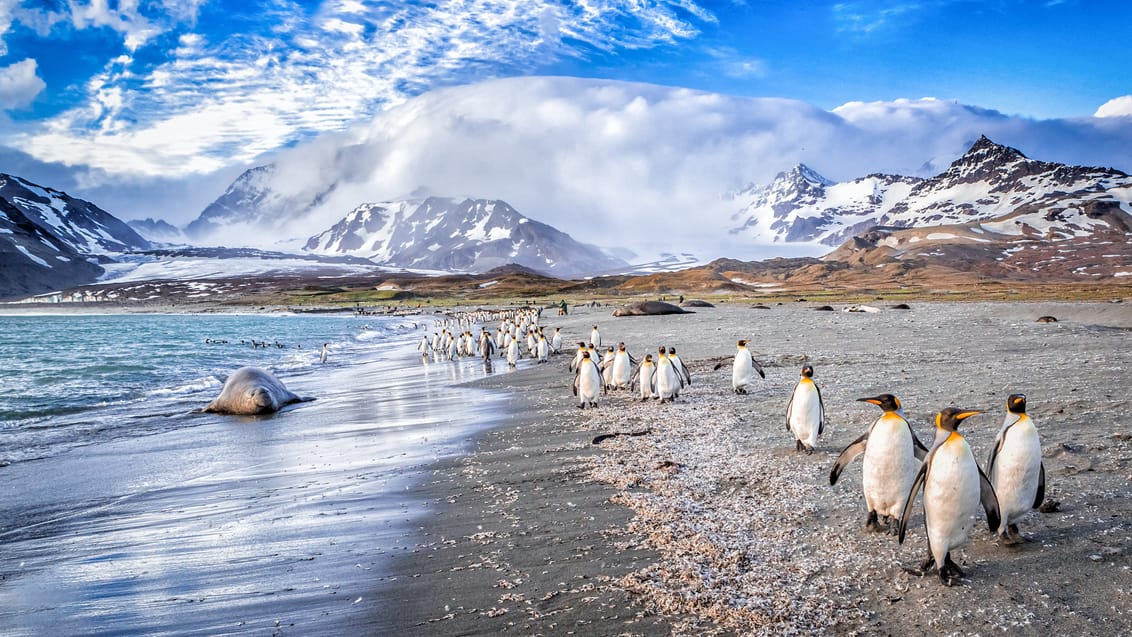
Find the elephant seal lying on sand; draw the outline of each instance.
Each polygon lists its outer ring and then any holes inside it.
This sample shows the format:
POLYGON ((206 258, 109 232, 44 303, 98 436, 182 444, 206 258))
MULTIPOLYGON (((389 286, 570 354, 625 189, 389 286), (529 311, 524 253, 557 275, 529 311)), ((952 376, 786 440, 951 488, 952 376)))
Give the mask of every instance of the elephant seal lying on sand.
POLYGON ((637 302, 621 306, 614 310, 612 315, 616 317, 627 316, 660 315, 670 314, 691 313, 674 304, 658 301, 646 301, 642 302, 637 302))
POLYGON ((225 382, 220 395, 201 411, 208 413, 218 413, 242 415, 255 415, 272 413, 289 404, 309 400, 300 397, 288 390, 281 381, 269 372, 255 367, 242 367, 230 375, 225 382))

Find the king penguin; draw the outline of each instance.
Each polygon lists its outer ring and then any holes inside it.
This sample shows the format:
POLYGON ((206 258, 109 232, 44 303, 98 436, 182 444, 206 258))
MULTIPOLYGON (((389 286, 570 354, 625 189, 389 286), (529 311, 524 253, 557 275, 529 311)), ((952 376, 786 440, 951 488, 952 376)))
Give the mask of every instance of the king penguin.
POLYGON ((582 360, 577 368, 573 385, 573 394, 579 398, 578 408, 583 409, 587 404, 592 407, 596 407, 599 395, 603 393, 605 388, 601 371, 596 361, 591 358, 589 352, 582 352, 582 360))
POLYGON ((807 364, 802 367, 800 378, 793 390, 786 412, 786 427, 796 438, 796 450, 812 454, 818 437, 824 431, 824 406, 819 388, 813 381, 813 367, 807 364))
POLYGON ((656 367, 653 362, 653 358, 651 354, 647 354, 634 373, 630 381, 631 385, 635 380, 639 381, 640 400, 645 401, 651 398, 657 398, 658 396, 656 389, 656 367))
POLYGON ((1026 397, 1021 394, 1013 394, 1007 398, 1007 412, 1005 422, 998 433, 987 463, 987 472, 1000 506, 1001 522, 998 532, 1001 544, 1008 546, 1024 541, 1018 530, 1016 521, 1043 502, 1045 490, 1045 473, 1042 458, 1040 440, 1034 423, 1026 412, 1026 397))
POLYGON ((898 521, 921 460, 927 453, 926 447, 920 442, 903 416, 900 401, 892 394, 882 394, 874 397, 857 399, 881 407, 884 413, 873 422, 861 436, 846 447, 837 458, 830 474, 830 485, 836 484, 842 470, 859 455, 864 454, 862 465, 862 487, 868 510, 865 529, 873 531, 882 531, 877 515, 883 516, 890 532, 896 529, 890 523, 898 521))
POLYGON ((738 340, 737 349, 734 360, 732 382, 735 394, 747 394, 747 389, 754 381, 754 374, 757 373, 760 377, 765 379, 765 374, 760 364, 754 359, 753 354, 746 348, 748 340, 738 340))
POLYGON ((977 464, 969 444, 957 430, 960 423, 967 418, 984 412, 948 407, 936 415, 936 425, 941 434, 919 469, 908 493, 899 524, 899 542, 903 543, 912 506, 919 488, 923 487, 924 517, 928 540, 929 556, 920 566, 917 574, 923 575, 936 565, 941 582, 951 587, 964 573, 951 559, 950 550, 966 543, 980 503, 985 512, 990 530, 994 533, 1000 524, 999 506, 992 485, 977 464))

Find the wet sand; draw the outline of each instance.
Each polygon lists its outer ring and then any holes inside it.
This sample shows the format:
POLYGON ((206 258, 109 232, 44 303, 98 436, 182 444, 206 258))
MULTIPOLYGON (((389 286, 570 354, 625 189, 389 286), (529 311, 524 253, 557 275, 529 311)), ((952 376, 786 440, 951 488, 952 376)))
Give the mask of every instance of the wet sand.
POLYGON ((453 387, 453 382, 482 375, 474 366, 425 366, 405 351, 386 359, 336 363, 287 382, 291 390, 318 398, 264 418, 208 414, 178 415, 186 423, 161 433, 98 441, 52 457, 0 466, 0 633, 6 637, 49 635, 334 635, 376 612, 375 588, 388 578, 382 573, 393 554, 414 543, 412 520, 425 515, 429 506, 411 489, 413 476, 445 457, 462 452, 474 433, 490 423, 501 402, 491 395, 453 387))
POLYGON ((612 318, 611 307, 576 309, 565 319, 544 312, 543 325, 563 327, 566 343, 587 337, 596 322, 606 342, 625 341, 635 355, 673 344, 692 369, 693 383, 674 404, 641 403, 623 391, 608 395, 597 409, 579 411, 571 394, 567 356, 472 385, 507 392, 513 412, 501 426, 476 439, 475 452, 422 472, 420 488, 439 509, 420 520, 419 541, 393 558, 397 582, 379 587, 378 597, 399 612, 370 619, 364 628, 375 634, 790 634, 1126 634, 1132 631, 1132 446, 1127 428, 1132 384, 1132 304, 1062 304, 912 303, 912 310, 895 310, 878 301, 879 313, 820 312, 804 302, 759 309, 743 306, 698 309, 694 315, 612 318), (864 531, 859 459, 849 466, 835 488, 827 480, 833 460, 880 412, 854 399, 884 392, 897 394, 921 440, 931 440, 934 412, 950 405, 987 410, 962 426, 981 464, 1003 420, 1006 395, 1023 392, 1042 437, 1048 500, 1058 502, 1054 513, 1032 513, 1019 523, 1029 541, 1018 549, 999 547, 981 521, 955 558, 967 575, 955 588, 905 572, 926 555, 921 506, 917 504, 906 542, 864 531), (803 361, 814 365, 830 421, 814 455, 797 454, 785 426, 785 404, 803 361), (737 338, 749 338, 768 375, 744 397, 730 388, 730 363, 737 338), (611 438, 593 445, 595 435, 616 432, 644 434, 611 438), (1041 315, 1056 315, 1058 323, 1035 323, 1041 315))

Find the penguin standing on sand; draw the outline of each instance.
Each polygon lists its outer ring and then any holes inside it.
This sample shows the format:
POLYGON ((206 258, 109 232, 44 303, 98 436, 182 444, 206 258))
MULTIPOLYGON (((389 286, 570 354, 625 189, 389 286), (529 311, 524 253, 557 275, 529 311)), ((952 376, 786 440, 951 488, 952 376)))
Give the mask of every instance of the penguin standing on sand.
POLYGON ((610 389, 612 384, 612 377, 613 365, 615 357, 615 350, 611 345, 605 352, 599 367, 602 371, 603 381, 606 389, 610 389))
POLYGON ((685 385, 689 386, 692 384, 691 379, 690 372, 686 366, 677 354, 675 347, 669 346, 667 351, 668 357, 672 362, 675 370, 680 377, 681 383, 681 388, 685 385))
POLYGON ((594 325, 591 331, 590 339, 590 343, 596 348, 601 348, 601 337, 597 325, 594 325))
POLYGON ((917 492, 923 487, 924 516, 928 540, 929 556, 920 566, 916 574, 924 575, 935 565, 942 582, 951 587, 964 572, 951 559, 951 550, 965 543, 974 524, 973 518, 982 504, 990 529, 994 533, 1000 526, 999 506, 992 485, 977 464, 969 444, 956 429, 965 418, 984 412, 950 407, 936 415, 937 441, 919 469, 907 496, 899 526, 899 542, 903 543, 910 514, 917 492))
POLYGON ((644 359, 637 368, 630 380, 630 386, 634 381, 639 382, 640 401, 645 401, 651 398, 658 398, 655 381, 656 377, 656 367, 653 362, 653 358, 651 354, 647 354, 644 359))
POLYGON ((584 409, 587 404, 592 407, 596 407, 598 398, 604 391, 604 385, 601 371, 596 361, 591 358, 589 352, 585 351, 582 355, 582 360, 575 372, 575 378, 573 384, 573 394, 579 398, 578 409, 584 409))
POLYGON ((560 354, 561 352, 562 343, 561 328, 556 326, 550 342, 550 352, 554 354, 560 354))
POLYGON ((545 335, 540 330, 538 337, 537 346, 536 350, 538 363, 547 363, 549 355, 550 347, 545 335))
POLYGON ((786 427, 796 438, 796 450, 812 454, 818 437, 824 431, 824 406, 818 386, 813 382, 813 367, 807 364, 802 367, 800 379, 794 388, 786 411, 786 427))
POLYGON ((320 355, 320 364, 324 364, 326 362, 328 355, 328 343, 324 343, 321 350, 320 355))
POLYGON ((737 340, 737 351, 734 358, 732 379, 733 389, 736 394, 747 394, 747 389, 754 381, 754 374, 757 373, 760 377, 765 379, 765 374, 760 364, 754 359, 753 354, 746 348, 748 340, 737 340))
POLYGON ((1019 544, 1024 541, 1018 530, 1016 521, 1043 503, 1045 490, 1045 474, 1040 441, 1035 425, 1026 412, 1026 397, 1021 394, 1013 394, 1007 398, 1007 412, 1005 422, 997 435, 987 463, 987 473, 998 499, 1001 516, 1001 524, 997 531, 1002 544, 1008 546, 1019 544))
POLYGON ((626 389, 630 387, 632 374, 633 370, 632 366, 636 362, 628 352, 623 342, 618 344, 614 357, 612 365, 609 385, 614 389, 626 389))
POLYGON ((668 356, 665 349, 663 345, 658 350, 658 356, 656 364, 655 381, 656 392, 661 403, 674 401, 678 396, 683 384, 680 374, 676 370, 672 362, 668 356))
POLYGON ((882 394, 874 397, 857 399, 881 407, 884 413, 873 422, 861 436, 846 447, 837 458, 830 474, 830 484, 835 485, 843 469, 854 459, 863 453, 862 470, 862 487, 868 511, 865 528, 871 531, 881 531, 878 516, 882 516, 890 532, 896 530, 892 523, 898 521, 904 509, 906 499, 927 450, 915 435, 910 425, 903 416, 900 401, 892 394, 882 394))

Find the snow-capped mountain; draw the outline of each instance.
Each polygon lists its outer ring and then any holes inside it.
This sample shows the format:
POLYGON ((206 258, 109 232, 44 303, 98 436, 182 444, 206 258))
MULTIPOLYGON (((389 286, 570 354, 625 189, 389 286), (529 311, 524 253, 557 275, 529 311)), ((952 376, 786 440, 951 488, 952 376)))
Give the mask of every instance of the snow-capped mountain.
POLYGON ((50 188, 46 188, 15 176, 0 173, 0 297, 42 292, 92 280, 104 272, 98 263, 108 261, 117 253, 150 248, 149 243, 121 220, 91 203, 50 188))
POLYGON ((177 227, 161 219, 146 218, 141 220, 136 219, 127 221, 128 225, 146 239, 150 241, 161 242, 175 242, 182 243, 186 241, 184 233, 177 227))
POLYGON ((1072 207, 1072 201, 1111 198, 1127 202, 1132 183, 1129 176, 1115 169, 1080 167, 1029 159, 1018 150, 994 143, 983 135, 943 173, 927 179, 901 176, 874 174, 848 182, 832 183, 804 165, 778 175, 770 185, 746 189, 734 197, 747 203, 732 219, 740 224, 730 232, 755 241, 813 242, 837 246, 847 239, 876 226, 903 228, 958 224, 998 218, 1031 205, 1039 208, 1072 207))
POLYGON ((509 263, 515 263, 540 271, 562 276, 589 274, 624 268, 627 263, 604 253, 597 247, 581 243, 555 228, 525 217, 504 201, 482 199, 429 197, 425 199, 363 204, 352 211, 328 230, 309 239, 304 249, 321 254, 344 254, 366 257, 381 265, 414 269, 460 272, 480 272, 509 263))
POLYGON ((185 236, 197 241, 224 239, 225 231, 237 227, 272 230, 301 217, 319 204, 324 196, 335 187, 332 183, 326 192, 319 192, 304 188, 285 188, 288 183, 287 175, 280 175, 280 167, 276 163, 252 168, 243 173, 193 221, 184 228, 185 236))

